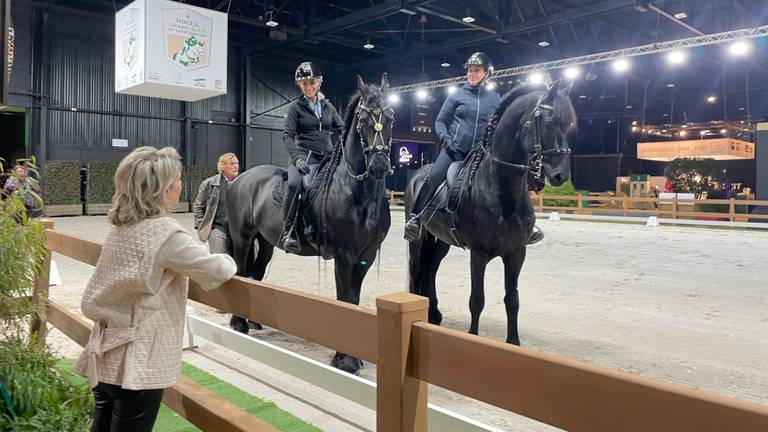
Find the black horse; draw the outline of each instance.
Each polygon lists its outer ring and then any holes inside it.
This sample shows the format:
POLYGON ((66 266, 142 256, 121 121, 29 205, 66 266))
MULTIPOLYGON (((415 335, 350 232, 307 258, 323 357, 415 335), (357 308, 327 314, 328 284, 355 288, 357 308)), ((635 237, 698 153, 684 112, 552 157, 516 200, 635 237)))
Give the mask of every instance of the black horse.
MULTIPOLYGON (((313 198, 311 194, 306 211, 302 211, 315 227, 316 237, 313 241, 302 237, 300 255, 322 257, 335 260, 335 276, 337 299, 348 303, 359 304, 361 285, 366 274, 373 264, 377 252, 389 229, 391 223, 389 206, 385 191, 385 176, 391 171, 390 152, 394 113, 387 103, 388 81, 385 73, 380 86, 366 85, 358 75, 358 90, 349 103, 345 117, 345 135, 335 146, 332 154, 322 165, 316 175, 319 188, 313 198)), ((278 166, 262 165, 248 170, 236 178, 228 188, 226 197, 230 233, 233 245, 233 257, 237 263, 239 275, 261 280, 283 231, 283 213, 275 197, 285 190, 286 170, 278 166)), ((337 352, 331 365, 352 373, 356 372, 363 363, 356 358, 337 352)), ((248 327, 244 318, 234 317, 231 323, 235 330, 247 333, 248 327)))
MULTIPOLYGON (((422 216, 424 230, 420 239, 409 243, 409 290, 429 298, 429 323, 438 324, 442 321, 435 286, 435 277, 441 261, 446 255, 451 245, 469 248, 471 252, 471 292, 469 304, 471 313, 470 333, 478 334, 479 318, 484 306, 484 275, 487 264, 491 259, 501 256, 505 271, 505 303, 508 321, 507 342, 519 345, 517 318, 519 303, 517 287, 519 274, 526 255, 526 242, 535 222, 535 216, 527 188, 528 175, 537 179, 543 175, 554 185, 560 185, 570 178, 570 150, 567 145, 567 133, 576 123, 575 113, 568 96, 569 88, 558 92, 559 81, 548 87, 518 86, 503 97, 490 119, 483 144, 472 152, 463 163, 468 177, 453 207, 446 208, 433 204, 427 208, 422 216)), ((410 214, 410 207, 430 168, 426 165, 413 174, 406 191, 406 215, 410 214)))

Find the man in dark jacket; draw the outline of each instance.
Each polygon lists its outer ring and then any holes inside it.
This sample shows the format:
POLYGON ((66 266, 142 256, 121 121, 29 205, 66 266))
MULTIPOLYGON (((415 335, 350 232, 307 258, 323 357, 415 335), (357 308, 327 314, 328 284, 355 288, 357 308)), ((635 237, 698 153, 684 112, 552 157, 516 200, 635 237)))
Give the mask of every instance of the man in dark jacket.
POLYGON ((299 252, 298 237, 294 230, 294 225, 298 212, 303 176, 308 174, 314 176, 322 159, 333 150, 332 140, 333 134, 341 134, 344 127, 343 121, 334 107, 319 91, 322 81, 322 75, 318 66, 310 62, 303 62, 295 71, 295 80, 303 95, 290 104, 286 115, 283 136, 283 141, 293 161, 288 168, 288 193, 283 202, 283 209, 285 221, 283 236, 280 246, 287 252, 294 253, 299 252))

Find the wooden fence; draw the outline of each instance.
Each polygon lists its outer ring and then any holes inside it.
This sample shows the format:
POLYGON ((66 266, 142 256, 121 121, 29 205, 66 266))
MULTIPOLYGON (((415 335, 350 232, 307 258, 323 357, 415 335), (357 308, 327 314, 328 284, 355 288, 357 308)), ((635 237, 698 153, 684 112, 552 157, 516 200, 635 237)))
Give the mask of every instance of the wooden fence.
POLYGON ((754 214, 747 212, 753 207, 768 206, 768 200, 703 199, 657 198, 642 198, 623 196, 548 195, 530 194, 536 212, 547 212, 554 211, 578 214, 590 214, 632 216, 639 215, 675 219, 710 219, 727 220, 733 222, 762 221, 768 221, 768 214, 754 214), (728 206, 728 212, 696 211, 703 205, 713 205, 728 206), (575 202, 576 206, 551 205, 553 201, 562 201, 575 202))
MULTIPOLYGON (((235 276, 217 290, 205 291, 194 282, 190 282, 189 299, 251 319, 282 331, 377 364, 377 430, 383 432, 426 432, 427 406, 427 384, 433 384, 562 429, 593 432, 636 431, 768 431, 768 406, 736 400, 571 360, 428 324, 426 298, 400 292, 377 297, 375 310, 348 304, 291 289, 235 276)), ((184 378, 165 393, 164 403, 202 429, 210 431, 266 431, 272 428, 184 378)), ((90 326, 47 298, 48 281, 44 275, 33 293, 42 320, 32 323, 43 335, 46 320, 82 345, 87 341, 90 326)), ((50 224, 47 230, 47 249, 95 266, 102 246, 92 241, 54 231, 50 224)))

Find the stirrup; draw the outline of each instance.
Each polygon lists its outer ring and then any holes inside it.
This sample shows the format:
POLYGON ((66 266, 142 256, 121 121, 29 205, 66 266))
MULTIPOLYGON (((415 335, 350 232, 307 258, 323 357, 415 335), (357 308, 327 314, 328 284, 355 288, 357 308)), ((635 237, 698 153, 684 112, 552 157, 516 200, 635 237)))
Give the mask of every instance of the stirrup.
POLYGON ((404 238, 408 241, 413 241, 418 240, 421 236, 421 227, 422 229, 420 218, 417 214, 412 214, 409 220, 405 223, 404 238))

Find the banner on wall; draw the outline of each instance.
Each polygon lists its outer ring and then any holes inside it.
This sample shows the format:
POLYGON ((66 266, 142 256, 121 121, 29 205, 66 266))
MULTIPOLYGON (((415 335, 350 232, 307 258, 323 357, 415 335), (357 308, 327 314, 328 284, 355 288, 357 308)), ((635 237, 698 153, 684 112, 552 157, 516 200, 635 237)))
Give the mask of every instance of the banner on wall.
POLYGON ((228 21, 225 13, 166 0, 136 0, 117 12, 115 24, 115 89, 117 93, 190 101, 227 94, 227 55, 228 21))

